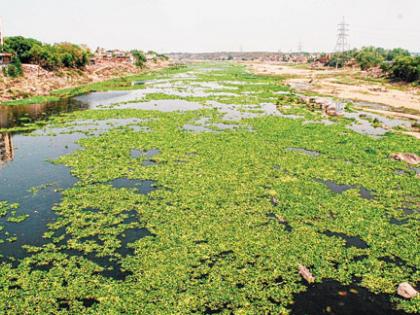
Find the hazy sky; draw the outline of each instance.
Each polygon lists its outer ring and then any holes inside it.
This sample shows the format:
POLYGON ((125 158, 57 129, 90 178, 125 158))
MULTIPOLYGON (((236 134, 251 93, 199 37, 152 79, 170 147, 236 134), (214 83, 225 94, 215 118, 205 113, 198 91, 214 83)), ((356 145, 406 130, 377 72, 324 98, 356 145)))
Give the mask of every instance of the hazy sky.
POLYGON ((97 47, 130 49, 135 48, 157 50, 161 52, 182 51, 211 51, 242 50, 296 51, 300 41, 305 51, 332 51, 335 46, 337 25, 344 15, 350 26, 350 43, 353 48, 365 45, 374 45, 388 48, 401 47, 420 52, 420 0, 224 0, 11 0, 1 0, 0 11, 6 35, 20 35, 33 37, 48 42, 68 41, 87 44, 93 48, 97 47))

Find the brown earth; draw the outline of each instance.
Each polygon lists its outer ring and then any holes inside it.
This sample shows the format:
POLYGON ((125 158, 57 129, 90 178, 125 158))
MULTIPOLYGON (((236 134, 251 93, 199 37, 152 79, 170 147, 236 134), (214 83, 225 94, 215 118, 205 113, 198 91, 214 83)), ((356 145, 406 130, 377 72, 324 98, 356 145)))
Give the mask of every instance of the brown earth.
POLYGON ((15 79, 6 77, 0 72, 0 101, 6 101, 20 99, 33 96, 42 96, 47 95, 53 90, 67 88, 89 83, 96 82, 133 74, 137 74, 146 71, 155 70, 169 66, 169 62, 165 61, 160 61, 156 63, 152 62, 148 62, 146 67, 143 71, 131 63, 125 62, 106 61, 93 65, 88 65, 83 71, 79 70, 70 70, 68 69, 55 72, 47 71, 36 65, 23 64, 24 76, 15 79))
POLYGON ((311 92, 326 96, 339 97, 337 98, 371 103, 380 104, 394 108, 404 108, 416 111, 418 117, 420 113, 420 88, 411 86, 407 84, 391 84, 382 79, 372 78, 369 73, 355 69, 349 69, 339 70, 323 67, 313 69, 306 65, 291 65, 275 63, 266 63, 250 62, 244 64, 253 72, 259 74, 267 74, 284 76, 287 84, 301 92, 311 92))

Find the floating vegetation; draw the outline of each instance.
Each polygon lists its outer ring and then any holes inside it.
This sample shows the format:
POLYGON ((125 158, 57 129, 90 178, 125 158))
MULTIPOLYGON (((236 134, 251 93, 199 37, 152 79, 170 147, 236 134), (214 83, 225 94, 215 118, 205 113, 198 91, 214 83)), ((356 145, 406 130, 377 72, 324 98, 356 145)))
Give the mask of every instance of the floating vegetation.
MULTIPOLYGON (((419 313, 419 298, 403 299, 396 294, 400 283, 418 284, 419 259, 416 232, 419 228, 419 199, 420 183, 408 166, 388 157, 395 152, 420 153, 419 140, 390 131, 377 139, 349 130, 350 121, 336 116, 333 124, 324 124, 322 113, 308 109, 282 83, 280 78, 248 74, 242 66, 230 64, 194 64, 176 71, 135 79, 145 81, 138 89, 204 89, 205 97, 151 93, 141 100, 136 99, 142 92, 95 93, 79 99, 97 106, 111 104, 106 108, 78 111, 52 117, 32 133, 11 136, 17 145, 16 156, 0 172, 0 188, 5 202, 0 203, 2 239, 14 240, 13 228, 20 226, 15 248, 0 247, 0 253, 6 257, 0 265, 0 309, 3 314, 323 314, 394 314, 419 313), (184 130, 185 125, 200 125, 214 132, 192 132, 184 130), (18 222, 27 213, 30 217, 21 223, 8 223, 6 217, 11 214, 18 222), (80 122, 88 124, 86 133, 81 133, 80 122), (20 208, 11 209, 11 201, 20 203, 20 208), (397 174, 396 170, 405 170, 410 176, 397 174), (115 105, 115 99, 127 102, 115 105)), ((128 79, 121 88, 133 89, 128 79)))

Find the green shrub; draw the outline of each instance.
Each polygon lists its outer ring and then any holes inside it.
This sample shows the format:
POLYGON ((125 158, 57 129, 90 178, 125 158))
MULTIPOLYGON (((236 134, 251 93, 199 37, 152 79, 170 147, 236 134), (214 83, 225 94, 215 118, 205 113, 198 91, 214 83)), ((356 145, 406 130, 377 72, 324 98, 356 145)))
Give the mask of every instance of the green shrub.
POLYGON ((398 56, 390 67, 389 70, 391 77, 395 79, 404 81, 409 82, 420 81, 420 57, 402 56, 398 56))
POLYGON ((355 58, 362 70, 366 70, 381 65, 384 61, 385 60, 383 55, 385 54, 382 50, 382 49, 369 48, 365 48, 356 54, 355 58))
POLYGON ((145 65, 147 61, 147 59, 145 55, 142 51, 136 50, 131 51, 131 52, 135 60, 134 64, 138 67, 143 68, 145 65))
POLYGON ((51 45, 42 43, 36 40, 19 36, 17 37, 12 37, 6 38, 4 50, 15 54, 22 62, 27 63, 40 65, 42 67, 47 70, 55 70, 62 67, 75 68, 82 68, 88 64, 90 52, 77 45, 69 43, 62 43, 51 45))
POLYGON ((42 46, 41 42, 31 38, 27 38, 20 36, 13 37, 9 37, 5 38, 4 50, 11 53, 15 53, 22 63, 31 63, 32 58, 30 53, 31 49, 35 46, 42 46))
POLYGON ((9 77, 18 77, 22 75, 23 73, 23 72, 20 59, 16 56, 13 56, 10 64, 7 65, 3 70, 4 75, 8 76, 9 77))
POLYGON ((385 59, 388 61, 392 61, 398 57, 399 56, 410 56, 410 55, 409 51, 401 48, 397 48, 387 51, 387 53, 385 59))
POLYGON ((331 67, 335 67, 342 68, 352 57, 352 56, 351 52, 346 52, 342 53, 337 53, 333 55, 326 65, 331 67))
POLYGON ((420 81, 420 57, 414 57, 410 55, 409 51, 401 48, 396 48, 391 50, 387 50, 383 48, 371 47, 363 47, 362 49, 350 51, 342 53, 335 53, 332 57, 326 64, 327 66, 336 67, 343 67, 347 61, 354 57, 362 70, 367 70, 371 68, 381 66, 382 71, 394 79, 409 82, 413 82, 420 81))

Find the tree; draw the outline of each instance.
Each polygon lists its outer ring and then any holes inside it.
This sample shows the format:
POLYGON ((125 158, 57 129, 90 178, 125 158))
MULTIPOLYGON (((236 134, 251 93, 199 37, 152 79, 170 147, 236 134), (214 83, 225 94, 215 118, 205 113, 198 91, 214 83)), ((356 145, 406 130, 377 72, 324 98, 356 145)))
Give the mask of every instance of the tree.
POLYGON ((420 81, 420 57, 403 56, 399 56, 395 58, 395 59, 389 70, 391 75, 394 79, 401 80, 408 82, 420 81))
POLYGON ((352 53, 350 52, 346 52, 342 53, 338 53, 334 54, 331 58, 326 64, 327 66, 340 68, 344 67, 347 62, 352 58, 352 53))
POLYGON ((6 38, 4 48, 3 50, 15 54, 21 62, 40 65, 42 67, 47 70, 55 70, 62 67, 77 68, 82 68, 89 62, 89 51, 77 45, 69 43, 61 43, 53 45, 44 44, 34 39, 19 36, 15 37, 10 37, 6 38))
POLYGON ((384 55, 386 55, 386 51, 382 48, 367 47, 356 53, 355 58, 362 70, 366 70, 370 68, 376 67, 380 65, 384 62, 384 55))
POLYGON ((85 67, 88 63, 89 59, 89 51, 77 45, 69 43, 62 43, 54 45, 56 52, 64 67, 73 68, 81 68, 85 67))
POLYGON ((31 57, 30 53, 29 53, 32 48, 37 45, 42 45, 42 43, 36 40, 31 38, 26 38, 21 36, 17 36, 15 37, 8 37, 5 39, 4 50, 11 53, 15 53, 21 62, 26 63, 30 63, 31 61, 31 57))
POLYGON ((145 55, 142 51, 136 50, 131 51, 131 52, 135 60, 134 64, 138 67, 143 68, 145 65, 147 61, 147 59, 145 55))
POLYGON ((32 63, 36 64, 47 70, 51 70, 49 71, 55 70, 62 66, 62 65, 61 61, 59 57, 54 51, 54 50, 53 46, 47 45, 37 45, 33 47, 29 53, 33 62, 32 63))
POLYGON ((388 61, 392 61, 397 58, 395 57, 402 56, 410 56, 410 52, 407 50, 400 48, 394 48, 396 49, 389 50, 386 55, 386 60, 388 61))

